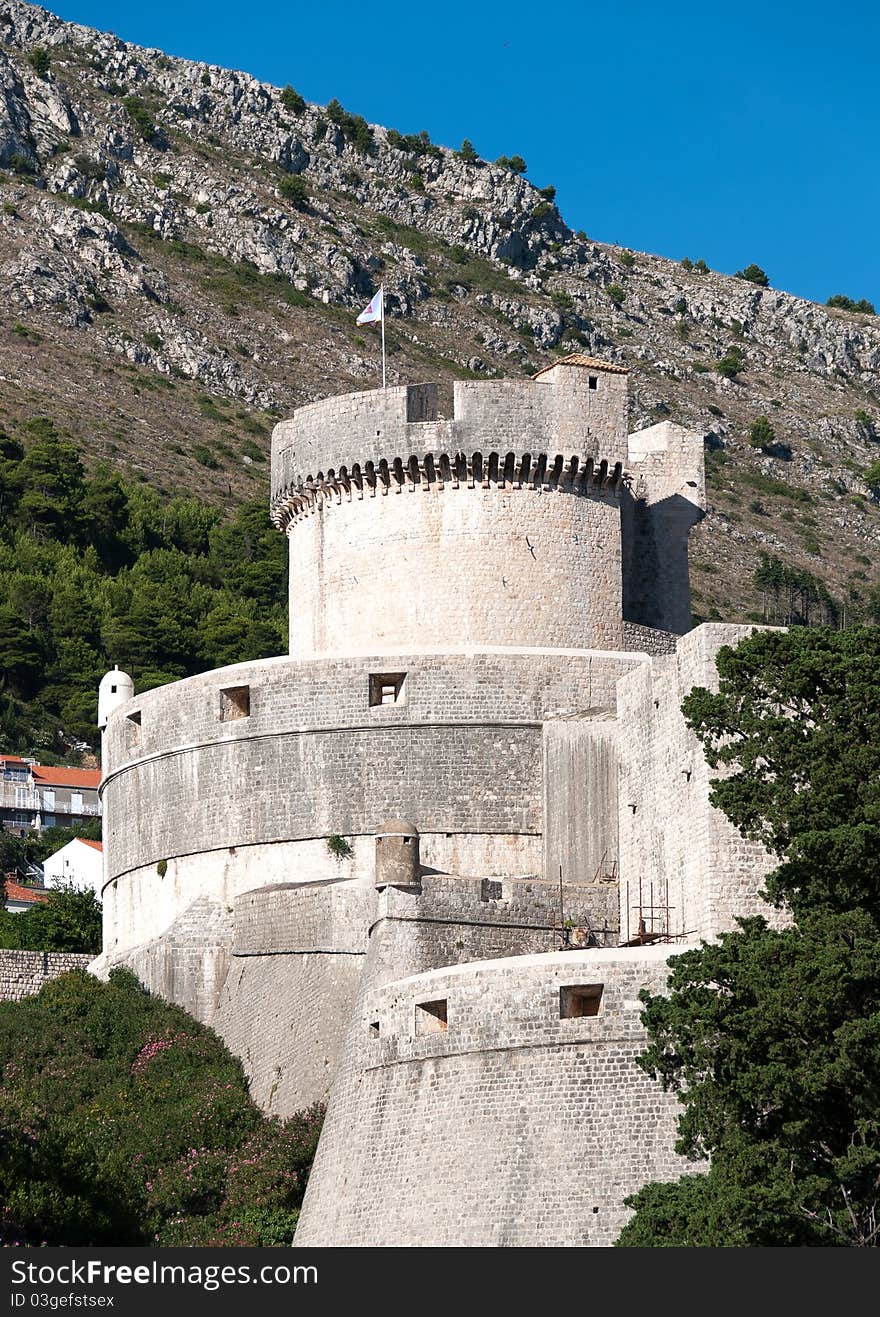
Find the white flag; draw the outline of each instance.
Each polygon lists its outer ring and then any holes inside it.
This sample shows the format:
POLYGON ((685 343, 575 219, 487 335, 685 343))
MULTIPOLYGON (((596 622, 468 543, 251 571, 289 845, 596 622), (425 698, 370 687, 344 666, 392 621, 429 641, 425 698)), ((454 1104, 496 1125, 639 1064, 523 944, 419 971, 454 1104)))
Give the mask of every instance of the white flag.
POLYGON ((357 318, 356 324, 358 325, 375 322, 380 322, 384 320, 384 286, 381 286, 368 305, 357 318))

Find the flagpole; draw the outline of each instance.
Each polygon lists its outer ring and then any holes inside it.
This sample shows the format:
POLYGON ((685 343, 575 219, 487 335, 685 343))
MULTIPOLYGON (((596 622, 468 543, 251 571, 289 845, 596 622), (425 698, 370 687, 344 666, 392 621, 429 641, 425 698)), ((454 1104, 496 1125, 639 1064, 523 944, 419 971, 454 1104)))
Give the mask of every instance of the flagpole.
POLYGON ((385 342, 385 321, 384 298, 384 283, 380 288, 381 302, 380 300, 381 320, 381 340, 382 362, 382 385, 383 391, 386 387, 386 365, 385 342))

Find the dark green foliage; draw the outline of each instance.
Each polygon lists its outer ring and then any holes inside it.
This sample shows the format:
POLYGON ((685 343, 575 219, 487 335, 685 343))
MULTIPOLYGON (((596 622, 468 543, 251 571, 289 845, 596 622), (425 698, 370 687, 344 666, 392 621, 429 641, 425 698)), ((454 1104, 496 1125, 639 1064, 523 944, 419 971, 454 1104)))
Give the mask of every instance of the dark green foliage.
POLYGON ((469 139, 464 139, 457 153, 458 157, 464 161, 470 163, 474 163, 479 159, 477 151, 469 139))
POLYGON ((36 903, 26 911, 15 913, 0 909, 0 947, 30 950, 47 950, 97 954, 101 949, 102 928, 101 905, 92 890, 78 890, 70 885, 50 889, 46 903, 36 903))
POLYGON ((525 161, 520 155, 516 155, 509 157, 502 155, 494 163, 499 167, 508 170, 515 174, 521 175, 527 173, 527 166, 525 161))
POLYGON ((27 61, 39 78, 44 79, 48 76, 51 65, 51 59, 48 51, 42 47, 35 47, 26 54, 27 61))
POLYGON ((302 114, 306 107, 306 101, 292 86, 286 85, 280 94, 280 101, 282 106, 296 115, 302 114))
POLYGON ((14 152, 8 158, 7 165, 14 173, 25 176, 34 176, 37 172, 37 166, 33 160, 28 156, 22 153, 14 152))
POLYGON ((137 96, 131 95, 123 98, 122 104, 143 139, 152 145, 156 136, 156 127, 149 109, 145 101, 137 96))
POLYGON ((341 129, 344 137, 357 150, 363 154, 370 155, 374 154, 375 144, 372 130, 366 121, 362 116, 351 114, 342 107, 338 100, 332 99, 326 107, 327 118, 341 129))
POLYGON ((751 423, 749 429, 749 442, 752 447, 765 451, 775 442, 775 433, 767 416, 762 414, 755 418, 751 423))
POLYGON ((634 267, 636 259, 634 253, 627 251, 622 251, 619 256, 619 261, 625 268, 630 269, 634 267))
POLYGON ((837 294, 828 298, 826 304, 827 306, 870 315, 876 315, 875 305, 866 299, 855 300, 845 295, 837 294))
POLYGON ((556 207, 548 202, 543 201, 536 204, 531 212, 531 218, 535 220, 541 220, 547 218, 556 213, 556 207))
POLYGON ((37 997, 0 1005, 0 1054, 4 1100, 0 1117, 0 1195, 5 1205, 0 1231, 3 1243, 31 1245, 289 1246, 321 1127, 322 1109, 316 1106, 283 1123, 263 1117, 250 1098, 241 1066, 209 1029, 145 992, 130 972, 116 969, 106 985, 81 972, 50 982, 37 997))
POLYGON ((723 767, 727 775, 713 783, 710 798, 746 837, 761 841, 781 862, 765 881, 768 895, 775 904, 787 903, 795 913, 862 909, 880 918, 880 628, 854 627, 839 631, 793 627, 790 631, 756 633, 735 648, 723 647, 716 658, 721 683, 718 695, 697 687, 682 704, 686 722, 701 740, 710 767, 723 767))
POLYGON ((713 1159, 702 1186, 689 1176, 672 1185, 650 1185, 629 1201, 638 1211, 619 1239, 621 1245, 744 1246, 877 1245, 880 1223, 873 1220, 880 1197, 880 940, 876 922, 863 910, 807 917, 799 927, 776 933, 760 918, 743 920, 739 931, 672 959, 669 996, 642 995, 650 1044, 639 1063, 685 1102, 675 1149, 688 1157, 713 1159))
POLYGON ((538 190, 541 197, 546 201, 552 204, 556 199, 557 190, 554 185, 549 185, 538 190))
POLYGON ((710 268, 703 258, 701 258, 693 264, 693 269, 700 274, 704 274, 709 272, 710 268))
POLYGON ((688 257, 684 257, 680 262, 682 266, 685 270, 690 271, 694 269, 694 263, 688 257))
POLYGON ((769 284, 769 278, 763 269, 756 264, 752 263, 742 270, 735 272, 734 277, 751 282, 762 287, 767 287, 769 284))
POLYGON ((765 844, 781 863, 766 880, 769 899, 788 905, 796 924, 779 933, 760 918, 741 919, 739 930, 673 958, 667 996, 642 995, 649 1046, 638 1063, 682 1102, 676 1151, 695 1160, 711 1158, 707 1176, 648 1186, 628 1201, 637 1211, 617 1242, 625 1246, 878 1246, 880 1242, 880 697, 880 628, 757 633, 718 654, 719 692, 694 689, 682 704, 686 721, 702 742, 709 766, 726 774, 712 785, 710 798, 744 834, 765 844))
POLYGON ((428 133, 424 130, 417 134, 403 135, 391 128, 387 133, 387 138, 389 145, 403 152, 420 156, 428 155, 437 158, 443 157, 441 149, 432 142, 428 133))
POLYGON ((742 349, 737 346, 733 346, 716 362, 715 371, 727 379, 734 380, 745 368, 745 357, 742 349))
POLYGON ((103 180, 105 176, 105 168, 101 162, 84 154, 78 154, 74 159, 73 163, 81 176, 90 180, 103 180))
POLYGON ((308 206, 309 191, 305 180, 301 175, 288 174, 281 179, 278 185, 278 190, 281 196, 292 204, 296 210, 305 210, 308 206))
POLYGON ((868 486, 875 501, 880 500, 880 458, 868 466, 865 471, 865 481, 868 486))
POLYGON ((352 846, 342 835, 334 834, 328 837, 327 842, 328 849, 335 858, 339 860, 349 858, 353 853, 352 846))
POLYGON ((616 282, 607 286, 605 290, 610 299, 617 307, 621 306, 625 299, 626 295, 625 289, 616 282))
POLYGON ((229 521, 221 522, 218 511, 193 498, 164 499, 148 487, 129 483, 103 465, 87 478, 75 448, 58 433, 50 420, 35 417, 20 428, 22 441, 0 433, 0 743, 8 752, 63 751, 57 732, 96 743, 96 689, 101 676, 116 661, 133 675, 140 688, 225 664, 280 653, 285 629, 285 541, 271 527, 261 500, 243 505, 229 521))

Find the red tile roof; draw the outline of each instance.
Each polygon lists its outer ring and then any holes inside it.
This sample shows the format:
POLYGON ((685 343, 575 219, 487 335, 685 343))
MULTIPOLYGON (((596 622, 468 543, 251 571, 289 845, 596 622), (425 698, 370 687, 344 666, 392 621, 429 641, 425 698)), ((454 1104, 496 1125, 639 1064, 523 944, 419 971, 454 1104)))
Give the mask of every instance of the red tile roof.
POLYGON ((35 765, 32 770, 33 777, 38 784, 52 786, 97 789, 101 780, 101 770, 91 770, 62 767, 51 767, 39 765, 35 765))
POLYGON ((537 379, 542 375, 559 365, 565 365, 576 366, 614 374, 628 374, 628 368, 624 366, 592 357, 581 353, 573 353, 560 358, 537 371, 531 378, 537 379))
POLYGON ((6 880, 6 892, 7 900, 11 900, 29 903, 45 903, 48 899, 48 894, 43 890, 26 887, 12 880, 6 880))
POLYGON ((0 757, 0 762, 8 762, 23 763, 27 761, 16 755, 2 754, 0 757))
POLYGON ((90 839, 80 838, 78 837, 74 839, 85 845, 97 850, 101 853, 103 849, 102 842, 90 839))

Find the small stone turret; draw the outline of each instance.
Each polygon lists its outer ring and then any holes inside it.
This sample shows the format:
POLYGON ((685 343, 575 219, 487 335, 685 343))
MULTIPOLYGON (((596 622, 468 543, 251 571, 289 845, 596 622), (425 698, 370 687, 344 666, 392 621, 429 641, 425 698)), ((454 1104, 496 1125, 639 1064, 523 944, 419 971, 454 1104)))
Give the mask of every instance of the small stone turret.
POLYGON ((98 727, 102 731, 107 727, 108 719, 115 710, 134 697, 134 680, 116 665, 113 670, 106 673, 100 682, 98 696, 98 727))
POLYGON ((391 819, 382 824, 380 831, 376 833, 375 887, 381 891, 390 886, 417 892, 421 890, 421 877, 418 830, 412 823, 397 819, 391 819))

